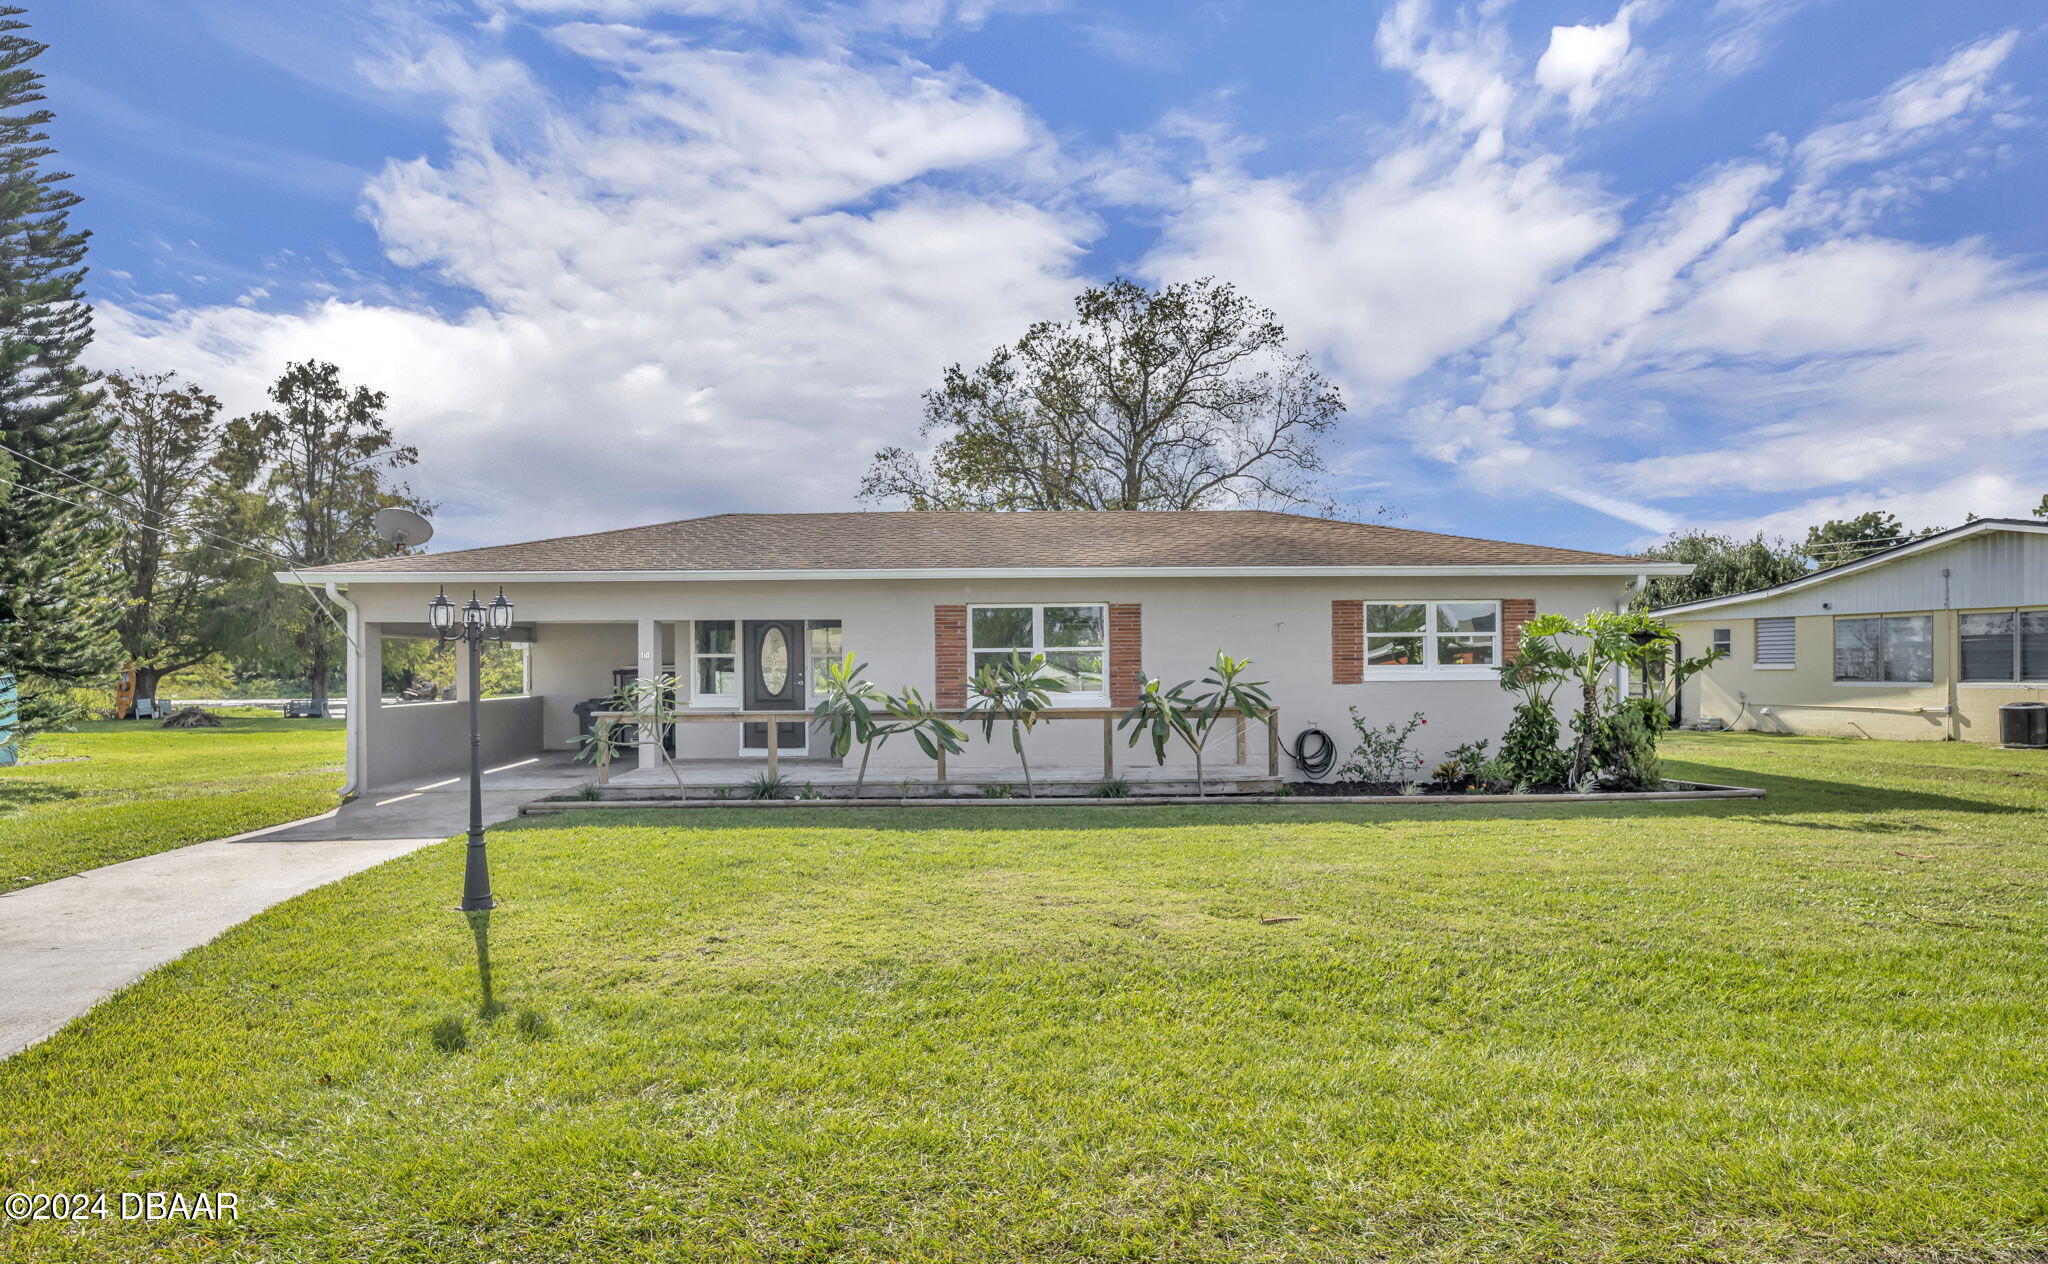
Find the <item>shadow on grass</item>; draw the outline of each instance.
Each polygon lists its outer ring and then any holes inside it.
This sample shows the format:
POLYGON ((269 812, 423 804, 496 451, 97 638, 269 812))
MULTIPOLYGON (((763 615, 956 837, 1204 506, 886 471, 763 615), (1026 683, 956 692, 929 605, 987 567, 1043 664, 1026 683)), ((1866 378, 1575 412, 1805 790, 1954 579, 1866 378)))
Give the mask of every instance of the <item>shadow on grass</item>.
POLYGON ((77 799, 83 796, 83 791, 74 787, 28 781, 20 783, 0 783, 0 813, 62 801, 77 799))
POLYGON ((464 913, 472 933, 477 959, 479 992, 480 996, 478 1014, 487 1021, 497 1018, 503 1007, 495 997, 489 950, 489 929, 491 914, 489 910, 475 910, 464 913))

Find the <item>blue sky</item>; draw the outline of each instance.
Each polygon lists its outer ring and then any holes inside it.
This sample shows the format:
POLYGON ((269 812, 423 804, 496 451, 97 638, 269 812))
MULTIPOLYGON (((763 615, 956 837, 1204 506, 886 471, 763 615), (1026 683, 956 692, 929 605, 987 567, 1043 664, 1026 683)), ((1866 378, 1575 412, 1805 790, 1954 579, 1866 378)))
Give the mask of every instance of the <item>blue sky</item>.
POLYGON ((287 359, 320 356, 386 392, 449 545, 511 539, 726 510, 848 508, 869 452, 915 438, 918 392, 1106 276, 1228 278, 1274 309, 1352 404, 1334 450, 1343 497, 1430 529, 1619 549, 1686 525, 1790 533, 1822 517, 1885 506, 1914 526, 2028 511, 2048 488, 2048 280, 2043 277, 2043 24, 2017 0, 1668 0, 1438 4, 880 0, 828 5, 765 0, 72 1, 32 8, 63 163, 86 202, 102 368, 176 369, 246 409, 287 359))

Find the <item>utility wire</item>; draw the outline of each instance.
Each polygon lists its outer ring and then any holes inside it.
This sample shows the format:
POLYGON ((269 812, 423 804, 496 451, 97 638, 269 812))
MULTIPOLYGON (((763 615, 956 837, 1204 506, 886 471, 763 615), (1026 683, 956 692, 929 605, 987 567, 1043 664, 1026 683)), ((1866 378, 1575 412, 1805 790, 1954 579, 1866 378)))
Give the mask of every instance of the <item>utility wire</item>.
MULTIPOLYGON (((330 607, 321 591, 309 584, 289 559, 268 550, 259 551, 203 528, 185 523, 185 529, 215 540, 248 557, 277 564, 292 574, 302 590, 312 597, 314 605, 334 626, 352 650, 360 652, 360 647, 345 625, 330 607)), ((156 513, 160 518, 167 516, 164 511, 151 510, 115 493, 4 444, 0 444, 0 450, 22 459, 71 481, 100 496, 126 506, 139 513, 156 513)), ((90 511, 92 506, 8 477, 4 482, 21 490, 90 511)), ((144 529, 152 529, 148 523, 116 514, 119 520, 144 529)), ((164 524, 159 522, 154 529, 162 529, 164 524)))

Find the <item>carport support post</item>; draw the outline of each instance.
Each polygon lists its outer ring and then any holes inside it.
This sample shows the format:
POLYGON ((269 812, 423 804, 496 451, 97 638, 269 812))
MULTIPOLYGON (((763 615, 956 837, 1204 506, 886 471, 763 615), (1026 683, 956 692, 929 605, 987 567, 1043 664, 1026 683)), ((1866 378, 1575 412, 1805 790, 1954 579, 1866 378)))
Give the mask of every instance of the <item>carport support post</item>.
MULTIPOLYGON (((659 713, 661 700, 653 687, 660 674, 661 663, 660 624, 652 618, 643 618, 638 621, 638 655, 637 664, 638 686, 641 692, 638 702, 644 713, 659 713)), ((644 724, 637 726, 639 767, 643 770, 652 771, 662 767, 664 734, 659 724, 644 724)))
POLYGON ((466 912, 492 909, 495 905, 490 886, 485 845, 482 800, 482 764, 480 734, 480 657, 483 628, 471 628, 464 638, 468 657, 466 698, 470 748, 469 817, 462 910, 466 912))

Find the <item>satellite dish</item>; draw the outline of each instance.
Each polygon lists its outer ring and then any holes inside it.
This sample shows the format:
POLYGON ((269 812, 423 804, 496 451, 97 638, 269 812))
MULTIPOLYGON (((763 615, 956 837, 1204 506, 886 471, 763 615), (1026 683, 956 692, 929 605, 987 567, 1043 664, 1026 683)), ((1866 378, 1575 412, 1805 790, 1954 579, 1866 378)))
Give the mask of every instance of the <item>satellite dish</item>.
POLYGON ((434 530, 430 520, 411 510, 396 506, 379 509, 373 516, 373 527, 379 537, 398 547, 415 547, 423 545, 431 539, 434 530))

